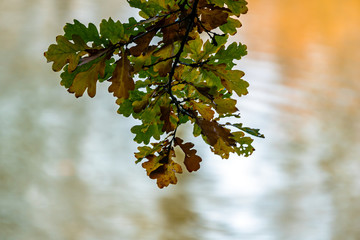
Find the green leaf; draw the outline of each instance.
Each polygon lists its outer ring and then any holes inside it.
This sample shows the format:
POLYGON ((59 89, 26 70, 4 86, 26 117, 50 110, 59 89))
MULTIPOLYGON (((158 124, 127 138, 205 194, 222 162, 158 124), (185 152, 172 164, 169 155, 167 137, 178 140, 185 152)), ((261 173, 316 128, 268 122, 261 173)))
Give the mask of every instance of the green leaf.
POLYGON ((138 142, 139 143, 149 144, 151 137, 153 137, 158 140, 160 139, 160 135, 162 134, 161 127, 160 129, 158 128, 163 126, 161 126, 156 124, 152 124, 148 125, 143 124, 141 125, 137 125, 131 128, 131 132, 135 134, 136 134, 134 141, 138 142))
POLYGON ((163 146, 163 142, 159 142, 161 143, 152 143, 153 147, 146 146, 138 147, 139 152, 135 153, 135 156, 137 159, 136 163, 138 163, 144 158, 150 155, 152 155, 161 150, 163 146))
POLYGON ((233 132, 233 138, 240 146, 235 148, 236 153, 240 156, 240 155, 244 155, 246 157, 252 154, 255 149, 253 149, 255 148, 251 145, 253 141, 254 140, 249 137, 244 137, 243 134, 244 136, 243 132, 233 132))
POLYGON ((221 79, 221 83, 231 94, 233 90, 237 93, 238 96, 246 95, 248 93, 247 88, 249 86, 248 82, 245 81, 240 78, 245 75, 242 71, 238 70, 227 70, 225 64, 220 64, 215 66, 213 65, 206 65, 206 67, 205 68, 211 71, 217 76, 221 79))
POLYGON ((225 49, 224 45, 212 58, 211 64, 215 62, 214 60, 216 59, 216 63, 214 64, 220 64, 225 63, 227 66, 226 70, 227 69, 232 69, 232 68, 235 64, 232 62, 236 59, 239 60, 244 56, 247 54, 247 46, 240 43, 239 44, 238 46, 236 42, 235 42, 231 44, 225 49))
POLYGON ((126 41, 127 40, 125 35, 124 34, 124 28, 123 24, 120 21, 114 22, 115 21, 111 18, 110 17, 108 21, 107 22, 104 18, 100 24, 100 29, 101 39, 108 40, 113 44, 120 42, 120 40, 126 41))
POLYGON ((237 28, 240 28, 241 26, 241 24, 239 20, 229 17, 228 20, 229 21, 221 26, 220 25, 220 29, 226 34, 235 35, 237 32, 237 28))
POLYGON ((81 37, 84 41, 85 43, 92 42, 97 46, 101 45, 103 42, 100 38, 99 33, 96 27, 93 23, 89 23, 87 28, 86 26, 75 19, 74 24, 68 23, 65 25, 64 30, 65 34, 64 35, 68 40, 72 40, 73 36, 73 35, 77 35, 81 37))
POLYGON ((211 4, 212 3, 218 6, 223 7, 225 3, 226 5, 231 11, 235 16, 239 17, 241 13, 242 14, 246 14, 248 10, 247 5, 246 7, 247 3, 245 0, 211 0, 211 4))
POLYGON ((256 129, 245 127, 243 127, 243 124, 239 123, 241 124, 230 124, 235 127, 236 127, 241 130, 247 133, 257 137, 264 138, 266 137, 258 131, 260 131, 260 129, 256 129))

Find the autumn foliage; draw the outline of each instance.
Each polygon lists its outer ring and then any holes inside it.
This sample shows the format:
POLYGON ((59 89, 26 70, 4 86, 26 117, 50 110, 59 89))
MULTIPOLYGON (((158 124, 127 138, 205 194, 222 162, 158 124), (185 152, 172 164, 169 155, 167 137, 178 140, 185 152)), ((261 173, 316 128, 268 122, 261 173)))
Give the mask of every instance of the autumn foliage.
POLYGON ((138 21, 131 17, 127 24, 111 19, 101 21, 99 29, 93 24, 85 25, 76 20, 65 25, 64 34, 56 37, 56 44, 50 45, 45 55, 49 63, 53 61, 52 70, 61 72, 61 84, 77 97, 83 96, 85 90, 90 97, 96 96, 96 83, 109 82, 108 92, 113 94, 119 107, 118 113, 141 120, 141 124, 131 128, 131 132, 135 134, 134 140, 138 143, 144 143, 135 154, 136 163, 143 161, 142 165, 151 179, 156 179, 160 188, 177 183, 176 175, 183 172, 181 165, 175 161, 175 147, 179 147, 184 154, 183 162, 188 172, 197 171, 200 167, 201 159, 191 142, 187 142, 175 135, 180 125, 189 122, 193 125, 193 133, 195 137, 201 135, 212 151, 226 160, 231 152, 248 157, 254 150, 251 139, 246 133, 259 137, 263 137, 258 130, 245 127, 240 123, 228 123, 225 118, 239 118, 235 95, 239 97, 247 94, 248 83, 241 78, 245 75, 242 71, 232 69, 235 65, 234 60, 238 60, 247 54, 246 45, 234 42, 227 45, 229 36, 235 34, 241 25, 239 17, 247 12, 247 1, 239 0, 129 0, 129 6, 140 9, 139 15, 145 20, 138 21))

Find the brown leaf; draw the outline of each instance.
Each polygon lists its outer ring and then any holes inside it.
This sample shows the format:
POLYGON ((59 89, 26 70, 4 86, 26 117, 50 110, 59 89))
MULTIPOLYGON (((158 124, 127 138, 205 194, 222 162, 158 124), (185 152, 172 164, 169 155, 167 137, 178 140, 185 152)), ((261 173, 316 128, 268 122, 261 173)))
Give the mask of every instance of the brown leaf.
POLYGON ((175 147, 176 145, 180 146, 180 147, 184 153, 185 154, 184 163, 186 167, 189 172, 196 171, 200 168, 200 162, 203 160, 195 153, 198 152, 194 149, 190 149, 194 147, 194 144, 189 142, 184 144, 183 145, 183 140, 177 137, 175 139, 175 147))
POLYGON ((218 7, 214 7, 211 9, 209 8, 199 9, 199 11, 198 11, 201 17, 201 21, 203 26, 205 27, 207 31, 211 31, 211 30, 216 28, 226 23, 227 23, 228 15, 228 13, 222 8, 218 7))
POLYGON ((234 146, 236 145, 236 141, 232 138, 233 136, 230 131, 229 129, 225 128, 217 122, 215 121, 209 121, 205 119, 201 118, 196 118, 196 123, 200 126, 202 134, 206 136, 207 140, 211 146, 213 146, 217 143, 218 139, 218 138, 222 138, 225 143, 230 146, 234 146))
POLYGON ((156 34, 156 31, 149 31, 148 33, 143 36, 139 38, 134 41, 137 45, 129 49, 130 54, 136 57, 140 56, 141 54, 146 53, 149 47, 151 47, 149 45, 151 41, 156 34))
MULTIPOLYGON (((172 43, 180 39, 185 35, 186 27, 179 27, 179 24, 175 24, 170 26, 160 29, 163 33, 163 41, 165 44, 170 43, 172 43)), ((177 20, 177 16, 175 14, 167 18, 163 21, 159 21, 162 22, 162 26, 168 25, 173 23, 177 20)))
POLYGON ((134 90, 135 86, 134 81, 132 78, 132 74, 133 69, 127 57, 127 55, 124 50, 121 53, 121 58, 116 62, 116 66, 112 76, 109 80, 111 84, 108 89, 109 93, 113 92, 113 95, 121 99, 127 99, 129 96, 129 92, 130 90, 134 90))

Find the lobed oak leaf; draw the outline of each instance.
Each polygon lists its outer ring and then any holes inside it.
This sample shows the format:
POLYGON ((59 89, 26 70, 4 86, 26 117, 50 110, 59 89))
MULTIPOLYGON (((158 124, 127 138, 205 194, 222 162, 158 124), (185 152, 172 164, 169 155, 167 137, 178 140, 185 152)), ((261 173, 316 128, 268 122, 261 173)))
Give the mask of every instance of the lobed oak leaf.
POLYGON ((78 35, 73 35, 73 44, 65 37, 60 35, 55 38, 57 43, 58 44, 51 44, 48 49, 49 50, 43 54, 47 59, 48 62, 53 62, 52 69, 57 72, 61 70, 65 65, 69 63, 68 67, 68 71, 71 72, 75 70, 78 65, 81 56, 86 54, 85 50, 89 48, 82 39, 78 35))
POLYGON ((231 94, 233 90, 236 92, 239 97, 248 93, 247 88, 249 86, 248 82, 245 81, 240 78, 244 76, 244 72, 243 72, 239 70, 227 70, 226 68, 226 64, 213 65, 209 65, 207 64, 204 68, 210 71, 220 78, 221 79, 221 83, 231 94))
POLYGON ((211 106, 209 106, 201 102, 197 102, 192 100, 190 102, 190 107, 192 107, 195 111, 196 109, 205 120, 210 121, 212 120, 214 116, 214 112, 211 108, 211 106))
POLYGON ((111 18, 108 19, 110 20, 105 20, 104 18, 100 24, 100 29, 101 39, 108 39, 113 45, 117 43, 121 40, 127 41, 127 36, 125 36, 124 32, 124 28, 123 24, 119 21, 113 22, 115 21, 111 18))
POLYGON ((141 100, 137 101, 135 101, 132 103, 133 109, 135 113, 139 113, 147 107, 149 103, 150 99, 153 94, 153 92, 150 92, 143 96, 141 100))
POLYGON ((162 131, 168 133, 174 131, 176 128, 176 122, 174 123, 175 122, 170 120, 174 119, 178 119, 174 112, 172 108, 170 104, 170 106, 160 106, 161 114, 160 120, 164 122, 164 124, 162 128, 162 131))
POLYGON ((240 146, 235 148, 236 153, 239 155, 243 155, 246 157, 252 154, 255 149, 253 149, 255 148, 251 145, 253 141, 254 140, 249 137, 244 137, 244 133, 242 132, 233 132, 233 138, 240 146))
POLYGON ((182 139, 181 139, 177 137, 175 139, 175 146, 179 146, 185 154, 184 163, 186 167, 189 172, 196 171, 200 168, 200 162, 203 160, 197 154, 196 156, 197 151, 195 149, 191 149, 194 147, 194 144, 189 142, 184 144, 182 139))
POLYGON ((135 86, 135 84, 131 74, 133 70, 129 60, 128 61, 127 55, 125 51, 121 51, 121 58, 116 62, 116 66, 112 76, 109 80, 111 84, 108 89, 109 92, 120 99, 127 99, 129 96, 129 91, 134 90, 135 86))
POLYGON ((259 132, 260 130, 261 129, 256 129, 245 127, 242 126, 244 125, 240 123, 238 124, 232 124, 230 125, 234 126, 243 131, 254 136, 262 138, 265 138, 265 136, 259 132))
POLYGON ((236 143, 230 130, 226 128, 225 128, 217 122, 215 121, 209 121, 205 119, 200 118, 196 118, 196 122, 199 126, 201 129, 201 133, 205 136, 206 136, 208 143, 212 146, 214 146, 217 142, 218 138, 222 138, 225 143, 230 146, 234 146, 236 143))
POLYGON ((166 44, 158 50, 159 51, 154 52, 153 56, 158 57, 157 64, 153 67, 154 71, 159 73, 159 76, 164 77, 166 77, 169 72, 171 71, 173 59, 170 59, 166 61, 162 61, 165 59, 170 58, 174 55, 174 45, 172 44, 166 44))
POLYGON ((74 24, 68 23, 65 25, 64 30, 65 34, 64 35, 68 40, 72 40, 74 34, 75 35, 79 35, 86 43, 89 42, 94 42, 94 44, 98 46, 102 44, 102 42, 100 38, 99 33, 96 27, 93 23, 89 23, 87 28, 86 26, 75 19, 74 24))
POLYGON ((179 25, 181 24, 174 24, 177 19, 177 16, 175 15, 171 15, 171 16, 162 21, 158 22, 163 26, 167 26, 169 27, 162 28, 161 31, 163 34, 163 42, 166 44, 175 42, 182 38, 185 34, 186 30, 186 28, 182 27, 180 29, 179 25))
POLYGON ((246 14, 248 10, 247 6, 247 1, 243 0, 212 0, 211 2, 217 6, 222 7, 223 7, 225 3, 227 7, 235 16, 239 17, 241 13, 242 14, 246 14))
POLYGON ((157 47, 155 46, 149 46, 145 52, 136 57, 131 57, 131 62, 133 63, 134 73, 137 73, 143 69, 144 65, 150 65, 151 63, 151 58, 154 51, 157 47))
POLYGON ((220 27, 221 30, 226 34, 235 35, 237 32, 237 28, 240 28, 242 26, 240 21, 238 19, 230 18, 232 17, 228 18, 227 22, 221 26, 220 27))
POLYGON ((103 77, 105 73, 105 63, 106 59, 104 56, 101 61, 95 63, 86 71, 78 73, 73 80, 72 84, 71 85, 68 90, 68 92, 73 93, 75 93, 75 97, 81 97, 87 88, 87 92, 90 97, 94 97, 96 94, 96 84, 98 80, 98 79, 103 77))
POLYGON ((200 27, 205 27, 205 31, 210 31, 226 23, 227 23, 228 17, 228 13, 226 8, 214 7, 210 8, 200 8, 198 11, 199 14, 201 19, 201 23, 200 27))
POLYGON ((146 158, 149 160, 143 163, 142 162, 142 167, 146 169, 147 174, 149 177, 151 173, 163 165, 163 163, 158 162, 161 160, 162 156, 156 156, 152 154, 151 155, 147 155, 146 158))
POLYGON ((152 179, 157 179, 157 184, 159 188, 167 187, 170 184, 176 184, 177 182, 177 178, 175 174, 177 173, 181 173, 183 172, 181 166, 177 163, 169 159, 169 163, 165 164, 164 164, 156 169, 156 170, 151 172, 149 176, 152 179))
POLYGON ((240 60, 241 58, 247 54, 247 46, 243 44, 239 43, 239 45, 235 42, 231 44, 225 49, 225 46, 222 46, 220 50, 217 52, 213 58, 217 60, 215 64, 219 64, 223 63, 227 65, 227 69, 231 69, 235 64, 233 62, 234 59, 240 60))
POLYGON ((145 35, 143 37, 139 38, 134 41, 137 45, 129 49, 130 54, 136 57, 140 56, 142 54, 147 54, 145 53, 149 51, 149 49, 152 49, 152 46, 149 46, 150 43, 153 38, 156 34, 156 31, 153 31, 149 32, 145 35))
POLYGON ((136 163, 140 162, 142 159, 150 155, 154 155, 156 152, 160 152, 163 146, 168 145, 169 142, 166 139, 165 141, 157 143, 154 143, 150 144, 154 147, 144 146, 138 147, 139 152, 138 152, 134 154, 137 159, 136 163))
POLYGON ((135 136, 134 140, 138 143, 142 143, 149 144, 151 137, 154 137, 155 139, 159 139, 161 134, 162 134, 161 129, 159 131, 159 126, 155 124, 144 124, 140 125, 136 125, 131 128, 131 132, 137 135, 135 136))
POLYGON ((236 150, 232 147, 228 145, 224 142, 222 138, 219 138, 216 143, 211 150, 216 154, 220 156, 224 159, 228 159, 229 157, 229 153, 234 153, 236 150))
POLYGON ((238 102, 234 99, 229 99, 217 98, 214 100, 215 106, 216 111, 220 114, 224 114, 233 113, 239 110, 236 107, 236 103, 238 102))
POLYGON ((188 42, 185 46, 185 52, 191 54, 189 55, 196 63, 205 57, 205 55, 203 51, 201 51, 203 44, 203 40, 201 39, 199 34, 195 34, 195 39, 188 41, 188 42))

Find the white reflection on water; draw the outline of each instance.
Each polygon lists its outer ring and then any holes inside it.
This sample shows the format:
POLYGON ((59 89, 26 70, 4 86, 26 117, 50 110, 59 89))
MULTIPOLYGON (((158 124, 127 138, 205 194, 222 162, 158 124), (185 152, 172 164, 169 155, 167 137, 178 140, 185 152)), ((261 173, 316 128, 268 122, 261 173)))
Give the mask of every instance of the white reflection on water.
MULTIPOLYGON (((332 20, 332 5, 315 1, 289 2, 256 0, 250 2, 250 11, 242 20, 244 25, 238 37, 249 46, 249 56, 239 62, 240 68, 246 72, 246 79, 251 83, 250 94, 238 102, 246 125, 261 128, 267 139, 255 141, 256 151, 251 157, 222 160, 213 156, 209 149, 198 139, 193 140, 204 160, 200 171, 193 174, 181 176, 177 185, 159 191, 153 181, 148 179, 143 169, 133 163, 133 153, 137 147, 129 130, 134 121, 117 115, 114 100, 106 91, 106 82, 99 86, 97 97, 91 100, 86 97, 77 100, 60 86, 58 74, 53 73, 41 54, 60 32, 64 24, 76 18, 83 22, 97 22, 110 16, 124 21, 133 14, 121 0, 88 1, 80 0, 14 0, 0 2, 0 139, 0 237, 5 240, 20 239, 190 239, 251 239, 359 239, 360 185, 356 180, 359 170, 360 143, 359 106, 359 68, 354 64, 360 62, 358 45, 359 33, 352 28, 359 18, 359 2, 350 0, 336 11, 337 21, 332 20), (306 18, 300 31, 295 16, 304 7, 313 18, 306 18), (316 18, 318 3, 325 14, 322 18, 316 18), (319 29, 316 36, 311 36, 313 29, 319 29), (346 23, 344 13, 353 23, 346 23)), ((184 138, 192 139, 188 131, 183 129, 184 138)))

